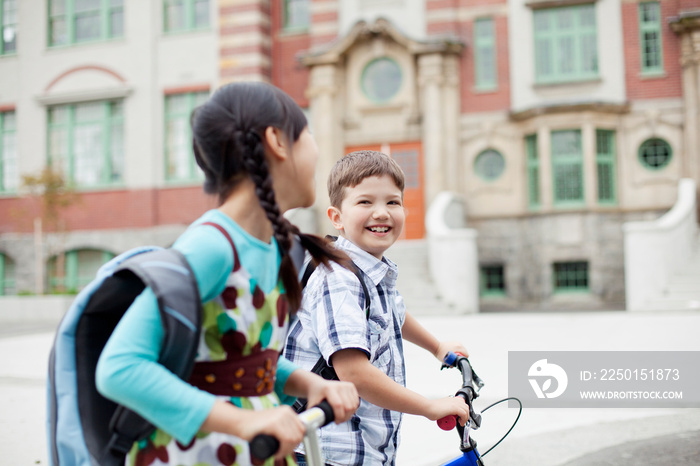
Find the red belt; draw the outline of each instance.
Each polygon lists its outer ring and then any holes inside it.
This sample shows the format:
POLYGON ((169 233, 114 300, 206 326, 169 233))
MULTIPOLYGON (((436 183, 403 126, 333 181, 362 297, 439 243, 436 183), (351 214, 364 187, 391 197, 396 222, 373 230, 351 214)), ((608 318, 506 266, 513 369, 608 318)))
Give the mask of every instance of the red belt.
POLYGON ((261 396, 271 393, 274 387, 279 352, 274 350, 266 350, 235 360, 196 362, 188 383, 215 395, 244 397, 261 396))

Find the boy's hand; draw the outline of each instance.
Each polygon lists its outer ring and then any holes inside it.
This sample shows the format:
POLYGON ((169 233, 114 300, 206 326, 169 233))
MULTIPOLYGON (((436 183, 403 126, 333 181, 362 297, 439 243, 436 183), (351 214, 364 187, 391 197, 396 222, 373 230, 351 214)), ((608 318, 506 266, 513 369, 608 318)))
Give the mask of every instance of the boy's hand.
POLYGON ((424 416, 431 420, 435 421, 444 417, 452 415, 459 417, 460 425, 465 426, 469 419, 469 408, 463 398, 458 396, 454 397, 449 397, 436 400, 430 400, 429 405, 424 416))
POLYGON ((354 384, 349 382, 335 381, 328 381, 318 376, 319 380, 314 382, 309 388, 308 397, 308 406, 311 407, 316 405, 325 399, 327 400, 333 409, 334 415, 334 423, 339 424, 350 419, 359 406, 360 399, 358 393, 354 384))
POLYGON ((466 348, 460 342, 454 341, 446 341, 444 342, 440 342, 437 349, 434 354, 435 357, 442 362, 445 356, 449 352, 458 353, 468 358, 469 354, 466 348))

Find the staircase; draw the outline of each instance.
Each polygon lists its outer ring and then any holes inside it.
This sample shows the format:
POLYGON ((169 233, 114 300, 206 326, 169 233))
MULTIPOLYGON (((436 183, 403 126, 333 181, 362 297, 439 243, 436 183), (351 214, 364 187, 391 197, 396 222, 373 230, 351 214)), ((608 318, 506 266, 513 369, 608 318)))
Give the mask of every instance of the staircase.
POLYGON ((404 299, 407 311, 414 315, 443 314, 450 313, 451 309, 442 303, 437 290, 429 273, 427 239, 419 240, 402 240, 397 242, 386 252, 386 256, 398 265, 398 274, 397 287, 398 291, 404 299))
POLYGON ((677 310, 700 309, 700 233, 696 238, 690 261, 683 268, 670 279, 668 284, 662 292, 662 296, 649 300, 646 306, 647 310, 677 310))

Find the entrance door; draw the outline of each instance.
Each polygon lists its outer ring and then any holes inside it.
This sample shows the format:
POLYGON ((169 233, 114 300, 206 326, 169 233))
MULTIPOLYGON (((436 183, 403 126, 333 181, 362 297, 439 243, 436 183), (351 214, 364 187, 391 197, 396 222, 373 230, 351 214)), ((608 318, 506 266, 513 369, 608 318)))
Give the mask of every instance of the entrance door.
POLYGON ((425 233, 424 219, 425 215, 423 183, 422 144, 418 142, 381 144, 346 147, 346 153, 361 150, 370 150, 382 152, 390 156, 397 162, 404 172, 405 176, 404 205, 406 212, 406 222, 400 239, 420 239, 424 237, 425 233))

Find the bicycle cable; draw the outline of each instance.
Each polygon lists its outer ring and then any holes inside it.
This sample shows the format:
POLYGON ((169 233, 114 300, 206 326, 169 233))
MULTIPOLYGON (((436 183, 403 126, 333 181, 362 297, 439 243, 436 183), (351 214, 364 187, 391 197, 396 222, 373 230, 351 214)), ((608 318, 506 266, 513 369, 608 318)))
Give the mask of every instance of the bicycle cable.
POLYGON ((508 431, 504 435, 500 440, 493 445, 484 453, 479 455, 479 457, 483 457, 491 451, 503 441, 510 433, 513 429, 517 423, 522 412, 522 405, 521 401, 517 398, 513 397, 509 397, 498 401, 488 406, 481 411, 481 414, 485 412, 489 409, 503 402, 512 400, 517 402, 519 405, 519 411, 512 425, 508 431))

